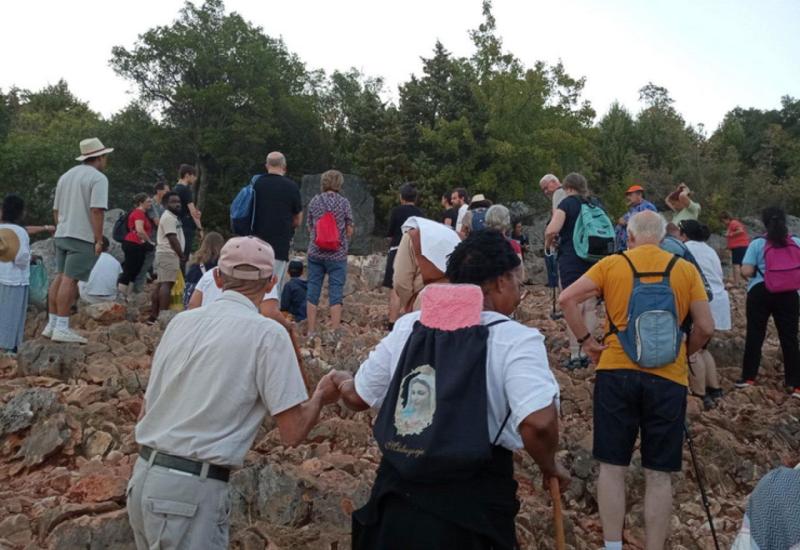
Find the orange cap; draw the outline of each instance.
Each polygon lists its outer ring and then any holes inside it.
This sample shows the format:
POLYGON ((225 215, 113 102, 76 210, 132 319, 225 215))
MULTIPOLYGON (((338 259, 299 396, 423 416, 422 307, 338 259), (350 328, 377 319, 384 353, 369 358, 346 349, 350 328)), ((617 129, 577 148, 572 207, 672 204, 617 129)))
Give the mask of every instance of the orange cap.
POLYGON ((635 192, 644 192, 644 188, 642 186, 638 185, 634 185, 630 187, 629 187, 626 192, 625 194, 627 194, 635 192))

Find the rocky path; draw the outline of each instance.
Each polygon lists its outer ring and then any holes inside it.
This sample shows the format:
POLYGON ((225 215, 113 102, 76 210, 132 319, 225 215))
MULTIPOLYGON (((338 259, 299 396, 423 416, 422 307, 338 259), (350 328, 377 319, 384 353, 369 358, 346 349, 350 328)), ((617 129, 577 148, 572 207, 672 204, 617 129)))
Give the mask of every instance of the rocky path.
MULTIPOLYGON (((134 548, 125 510, 126 485, 137 450, 132 433, 147 381, 151 356, 163 329, 138 322, 144 310, 116 306, 83 309, 73 322, 89 336, 89 346, 56 345, 36 337, 44 322, 44 314, 29 316, 28 339, 17 359, 0 360, 0 548, 25 549, 134 548)), ((306 443, 294 449, 280 445, 272 425, 267 420, 247 458, 247 466, 233 476, 232 549, 348 549, 350 512, 366 500, 380 455, 370 434, 371 413, 354 414, 336 406, 328 409, 306 443)), ((718 360, 726 394, 718 409, 701 413, 698 400, 690 399, 689 423, 704 470, 717 530, 728 548, 740 523, 747 495, 764 473, 782 462, 800 458, 800 401, 790 399, 782 389, 781 363, 775 334, 771 332, 765 349, 760 386, 743 391, 733 389, 743 346, 744 296, 741 291, 733 294, 735 331, 714 340, 712 350, 718 360)), ((591 415, 592 369, 572 374, 553 367, 562 390, 562 457, 575 479, 565 499, 567 542, 570 549, 598 548, 602 542, 595 498, 597 466, 591 459, 591 415)), ((354 370, 381 337, 386 298, 374 289, 380 269, 368 263, 350 287, 345 316, 345 337, 335 340, 324 335, 303 349, 308 370, 316 380, 330 368, 354 370)), ((518 453, 516 461, 521 509, 517 522, 520 542, 525 549, 553 548, 550 506, 540 487, 540 476, 531 459, 518 453)), ((713 548, 710 532, 686 448, 684 473, 675 477, 675 501, 670 548, 713 548)), ((552 365, 558 365, 566 354, 563 324, 550 320, 549 290, 535 286, 517 314, 520 321, 539 328, 546 336, 552 365)), ((630 474, 626 548, 643 547, 643 477, 637 456, 630 474)))

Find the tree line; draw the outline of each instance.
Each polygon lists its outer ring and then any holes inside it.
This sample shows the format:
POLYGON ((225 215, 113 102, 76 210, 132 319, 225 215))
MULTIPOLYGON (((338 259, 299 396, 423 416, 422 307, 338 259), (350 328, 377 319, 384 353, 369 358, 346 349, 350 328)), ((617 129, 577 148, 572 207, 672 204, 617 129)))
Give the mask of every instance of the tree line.
POLYGON ((615 102, 601 118, 582 94, 586 79, 571 77, 563 65, 540 62, 529 68, 503 47, 488 0, 483 1, 483 23, 469 33, 475 48, 469 57, 456 57, 438 41, 418 74, 399 86, 397 102, 385 100, 383 79, 353 71, 328 73, 310 68, 283 43, 235 13, 226 13, 223 0, 208 0, 199 7, 187 2, 171 25, 152 28, 140 35, 133 47, 113 47, 109 64, 136 87, 136 95, 127 107, 105 119, 73 94, 64 80, 35 92, 16 88, 0 93, 0 193, 18 192, 26 198, 32 220, 49 220, 55 181, 72 165, 80 139, 96 135, 115 150, 108 169, 112 207, 129 208, 133 194, 149 188, 160 179, 173 182, 180 162, 194 163, 199 171, 198 201, 207 227, 226 228, 229 203, 253 173, 262 171, 266 151, 278 149, 287 155, 291 177, 320 172, 332 167, 365 178, 375 198, 378 224, 384 219, 403 181, 417 181, 424 207, 434 214, 441 194, 459 185, 499 202, 524 201, 539 209, 547 208, 536 183, 544 173, 583 172, 614 218, 624 212, 624 190, 634 182, 646 186, 650 200, 663 207, 663 197, 681 181, 688 183, 702 204, 704 222, 718 228, 717 214, 725 209, 742 217, 776 201, 792 213, 800 208, 800 101, 785 95, 778 110, 734 108, 709 136, 703 126, 690 126, 675 108, 666 88, 647 82, 640 90, 641 109, 634 114, 615 102))

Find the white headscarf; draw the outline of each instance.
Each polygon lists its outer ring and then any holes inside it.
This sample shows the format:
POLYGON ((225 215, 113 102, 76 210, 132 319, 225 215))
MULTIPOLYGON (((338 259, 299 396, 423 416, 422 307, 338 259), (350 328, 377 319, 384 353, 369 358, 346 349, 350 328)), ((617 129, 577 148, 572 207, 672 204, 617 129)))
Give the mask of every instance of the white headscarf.
POLYGON ((437 267, 443 274, 446 270, 447 260, 449 256, 461 241, 457 233, 451 228, 443 224, 425 218, 413 216, 407 219, 402 228, 403 234, 412 229, 418 229, 420 234, 421 254, 437 267))

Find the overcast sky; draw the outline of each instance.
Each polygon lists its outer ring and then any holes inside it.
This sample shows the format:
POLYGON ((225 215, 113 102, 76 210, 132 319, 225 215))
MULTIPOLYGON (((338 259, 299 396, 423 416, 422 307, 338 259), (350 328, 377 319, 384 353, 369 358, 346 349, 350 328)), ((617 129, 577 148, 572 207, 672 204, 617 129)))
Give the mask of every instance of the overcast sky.
MULTIPOLYGON (((778 108, 783 94, 800 97, 800 0, 559 0, 494 0, 494 15, 505 47, 530 67, 539 59, 553 64, 560 58, 572 77, 586 76, 585 96, 601 116, 616 99, 634 112, 639 111, 638 89, 649 81, 667 87, 684 117, 691 124, 703 123, 712 132, 727 111, 735 107, 778 108)), ((421 73, 420 56, 429 57, 437 38, 455 55, 468 56, 473 50, 467 33, 482 21, 480 0, 335 0, 296 0, 285 2, 258 0, 226 0, 227 9, 264 28, 266 34, 283 37, 289 49, 298 54, 310 69, 343 70, 354 67, 369 75, 384 77, 392 98, 397 98, 396 87, 414 73, 421 73)), ((133 86, 115 75, 108 63, 113 45, 132 46, 139 34, 152 27, 171 23, 183 3, 179 0, 111 0, 90 4, 68 0, 27 0, 3 3, 0 27, 0 88, 6 90, 13 85, 34 90, 65 77, 74 93, 106 117, 128 104, 133 86)))

